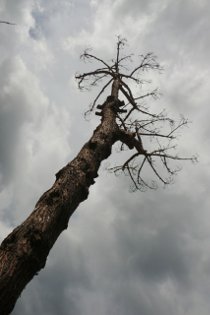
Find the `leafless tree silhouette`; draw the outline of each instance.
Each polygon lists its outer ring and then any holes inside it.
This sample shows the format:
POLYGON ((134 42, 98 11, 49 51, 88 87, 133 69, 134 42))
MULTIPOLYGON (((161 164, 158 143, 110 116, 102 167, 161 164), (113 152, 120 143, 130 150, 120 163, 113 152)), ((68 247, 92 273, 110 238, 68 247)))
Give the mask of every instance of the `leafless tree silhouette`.
POLYGON ((144 190, 147 188, 155 189, 158 181, 154 180, 149 181, 144 179, 142 175, 143 169, 147 164, 154 173, 156 178, 164 184, 169 184, 173 180, 173 176, 180 170, 180 166, 171 165, 170 161, 181 160, 187 160, 196 161, 196 157, 181 157, 176 152, 177 131, 188 124, 188 120, 182 117, 177 121, 167 116, 166 112, 163 110, 158 113, 151 112, 145 100, 159 98, 160 93, 157 88, 143 93, 143 86, 152 82, 144 79, 145 72, 156 71, 161 72, 163 69, 157 60, 156 56, 150 52, 144 55, 138 56, 139 60, 135 67, 128 67, 133 65, 133 54, 123 54, 124 47, 126 44, 126 39, 118 38, 115 58, 109 63, 92 54, 90 50, 86 50, 81 56, 82 60, 98 63, 100 67, 90 72, 75 75, 78 81, 78 85, 81 90, 96 86, 103 81, 107 80, 102 86, 92 103, 89 110, 95 112, 95 114, 103 117, 103 109, 107 104, 97 105, 97 103, 103 94, 111 85, 111 94, 106 101, 112 101, 116 117, 117 124, 119 128, 120 151, 124 151, 128 147, 132 153, 122 165, 111 167, 109 170, 117 174, 121 172, 131 177, 133 190, 144 190), (122 100, 119 99, 121 93, 122 100), (94 111, 99 108, 100 111, 94 111), (135 88, 132 90, 131 85, 135 88))
POLYGON ((94 112, 101 117, 101 121, 91 137, 83 146, 77 156, 57 173, 55 182, 51 188, 42 195, 36 204, 34 210, 26 220, 12 231, 4 240, 0 247, 0 309, 1 315, 8 315, 13 309, 16 301, 27 284, 45 265, 49 252, 62 231, 68 227, 69 218, 81 202, 88 198, 89 188, 95 182, 101 162, 109 157, 113 146, 116 142, 120 143, 120 150, 124 151, 127 146, 126 159, 121 165, 112 167, 111 170, 116 173, 121 171, 130 176, 134 189, 156 188, 154 181, 147 181, 143 175, 143 171, 146 165, 151 169, 157 179, 167 185, 177 170, 171 167, 170 162, 178 160, 194 160, 194 158, 185 158, 178 156, 175 152, 176 131, 187 124, 187 120, 182 119, 177 123, 166 115, 163 110, 159 113, 153 113, 145 104, 145 100, 158 97, 158 89, 142 93, 142 87, 146 82, 143 76, 147 71, 160 71, 161 67, 152 53, 139 56, 139 61, 133 69, 129 69, 129 64, 134 56, 130 55, 123 55, 125 40, 118 38, 115 58, 109 63, 86 50, 80 58, 98 63, 100 67, 90 72, 76 75, 80 89, 87 87, 93 87, 106 80, 90 107, 90 111, 94 112), (111 93, 102 105, 97 104, 100 98, 110 86, 111 93))

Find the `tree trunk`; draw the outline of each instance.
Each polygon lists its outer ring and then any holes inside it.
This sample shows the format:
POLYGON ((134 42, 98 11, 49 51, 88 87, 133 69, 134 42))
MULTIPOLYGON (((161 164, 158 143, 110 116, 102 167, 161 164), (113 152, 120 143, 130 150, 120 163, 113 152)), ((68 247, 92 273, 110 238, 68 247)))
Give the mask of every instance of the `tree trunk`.
POLYGON ((119 138, 120 131, 116 121, 116 97, 109 96, 102 107, 101 115, 102 117, 100 125, 97 127, 89 141, 84 145, 74 160, 69 163, 56 174, 56 180, 52 187, 41 196, 30 216, 19 226, 12 231, 5 239, 2 243, 0 249, 0 314, 5 315, 10 314, 13 309, 16 302, 22 291, 27 284, 45 265, 47 257, 51 248, 62 231, 67 228, 69 219, 79 204, 87 198, 90 185, 94 184, 94 178, 98 177, 97 173, 101 163, 105 159, 110 155, 112 146, 119 138))

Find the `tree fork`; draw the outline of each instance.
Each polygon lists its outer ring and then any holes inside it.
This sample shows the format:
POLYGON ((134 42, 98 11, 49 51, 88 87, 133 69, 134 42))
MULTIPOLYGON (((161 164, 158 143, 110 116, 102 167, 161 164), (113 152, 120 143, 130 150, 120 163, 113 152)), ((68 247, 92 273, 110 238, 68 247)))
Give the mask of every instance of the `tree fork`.
POLYGON ((112 145, 119 139, 119 128, 116 122, 116 111, 114 98, 109 96, 103 106, 101 122, 94 132, 91 138, 82 148, 76 157, 56 174, 56 180, 52 187, 42 195, 35 206, 35 208, 28 218, 8 235, 2 243, 0 249, 0 314, 5 315, 10 314, 13 309, 18 298, 27 284, 45 265, 48 254, 61 232, 67 228, 70 217, 81 202, 88 198, 89 188, 94 182, 101 162, 111 154, 112 145))

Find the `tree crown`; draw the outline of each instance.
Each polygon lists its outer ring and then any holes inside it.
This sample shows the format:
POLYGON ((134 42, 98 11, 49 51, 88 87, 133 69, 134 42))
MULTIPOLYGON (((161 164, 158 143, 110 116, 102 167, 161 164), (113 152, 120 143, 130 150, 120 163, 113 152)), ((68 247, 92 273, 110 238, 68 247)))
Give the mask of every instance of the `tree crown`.
POLYGON ((157 179, 165 185, 171 183, 175 174, 180 170, 180 166, 175 165, 172 161, 183 160, 190 160, 194 163, 197 159, 196 156, 188 157, 182 157, 177 154, 177 131, 188 124, 188 120, 182 117, 177 121, 168 116, 164 109, 158 113, 152 112, 149 106, 147 105, 146 100, 159 98, 160 94, 157 88, 143 93, 143 86, 152 82, 144 78, 146 73, 152 71, 162 71, 163 69, 157 60, 156 56, 150 52, 143 55, 139 55, 139 62, 131 69, 133 54, 122 54, 127 40, 118 36, 115 58, 108 62, 92 54, 90 50, 86 49, 80 58, 84 61, 93 61, 101 66, 92 71, 81 74, 75 76, 78 81, 78 86, 80 90, 96 86, 100 83, 106 80, 91 104, 89 111, 94 111, 96 115, 103 116, 103 105, 96 104, 110 85, 111 87, 111 97, 119 104, 115 109, 116 119, 121 135, 119 140, 121 140, 120 150, 124 151, 126 146, 133 152, 122 165, 115 166, 109 169, 116 174, 121 172, 131 177, 133 190, 144 190, 147 188, 155 189, 157 186, 157 180, 147 180, 144 171, 146 164, 151 169, 157 179), (122 98, 122 101, 119 100, 119 94, 122 98), (100 111, 95 111, 97 107, 100 111))

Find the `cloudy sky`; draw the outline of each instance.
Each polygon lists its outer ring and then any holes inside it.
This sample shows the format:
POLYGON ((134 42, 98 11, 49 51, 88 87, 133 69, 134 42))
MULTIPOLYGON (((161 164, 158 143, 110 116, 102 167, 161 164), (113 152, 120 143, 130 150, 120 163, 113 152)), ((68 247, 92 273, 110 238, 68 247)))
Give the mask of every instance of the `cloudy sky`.
MULTIPOLYGON (((210 315, 210 193, 210 157, 209 137, 210 97, 209 93, 210 79, 210 19, 210 2, 205 0, 44 0, 0 0, 0 19, 16 23, 15 27, 0 23, 0 236, 1 240, 18 224, 28 216, 41 194, 52 185, 57 171, 75 156, 85 141, 89 138, 99 119, 95 116, 89 121, 84 121, 83 114, 94 96, 94 91, 83 93, 78 91, 74 78, 76 71, 85 71, 87 65, 80 63, 79 54, 87 47, 92 47, 99 56, 109 59, 113 55, 117 34, 129 39, 129 51, 144 53, 153 50, 166 71, 154 81, 161 89, 162 97, 154 106, 161 106, 177 117, 182 113, 193 123, 183 130, 179 152, 184 155, 199 154, 199 164, 185 163, 174 184, 164 189, 161 185, 157 191, 130 193, 128 178, 116 177, 105 172, 106 162, 102 165, 100 175, 95 185, 91 187, 89 199, 80 206, 72 217, 68 230, 63 233, 50 254, 45 269, 27 286, 13 311, 14 315, 32 315, 37 314, 58 315, 128 315, 210 315)), ((116 158, 113 152, 112 161, 116 158)))

